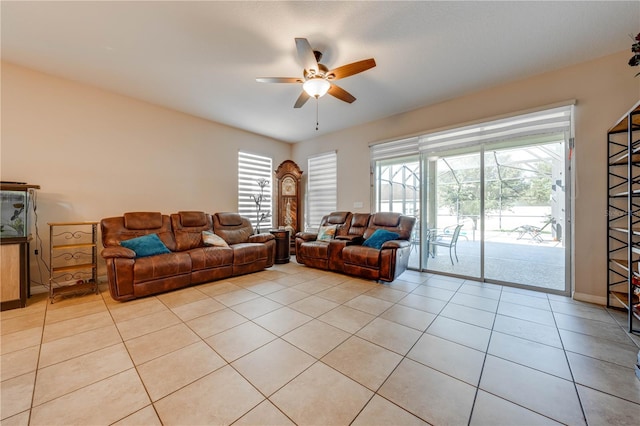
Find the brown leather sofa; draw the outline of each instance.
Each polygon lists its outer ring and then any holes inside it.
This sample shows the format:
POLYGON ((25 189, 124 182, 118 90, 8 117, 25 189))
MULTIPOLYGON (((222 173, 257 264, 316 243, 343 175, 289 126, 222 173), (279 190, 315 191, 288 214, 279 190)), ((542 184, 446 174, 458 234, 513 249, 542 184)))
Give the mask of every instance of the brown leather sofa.
POLYGON ((110 294, 114 300, 124 301, 172 290, 195 284, 207 282, 258 271, 273 266, 275 251, 275 237, 270 234, 254 234, 250 222, 236 213, 217 213, 213 216, 203 212, 180 212, 169 216, 156 212, 131 212, 119 217, 106 218, 101 221, 102 240, 104 248, 101 253, 106 263, 110 294), (119 244, 123 241, 155 233, 170 252, 144 257, 136 257, 136 252, 119 244), (207 246, 203 243, 202 231, 213 232, 226 241, 229 247, 207 246))
POLYGON ((333 224, 338 226, 335 238, 328 241, 317 241, 317 233, 301 232, 296 235, 296 260, 300 263, 316 268, 345 273, 364 278, 391 282, 407 269, 410 250, 410 237, 416 218, 401 215, 397 213, 377 213, 372 215, 362 213, 334 212, 322 218, 320 227, 333 224), (400 234, 398 239, 385 242, 380 249, 362 246, 363 241, 372 236, 377 229, 383 229, 400 234))

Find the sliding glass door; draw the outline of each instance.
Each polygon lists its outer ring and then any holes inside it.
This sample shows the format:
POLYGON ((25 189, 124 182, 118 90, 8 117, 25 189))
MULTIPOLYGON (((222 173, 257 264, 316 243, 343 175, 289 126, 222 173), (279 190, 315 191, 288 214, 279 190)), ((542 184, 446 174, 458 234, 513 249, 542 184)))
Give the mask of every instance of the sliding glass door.
POLYGON ((487 145, 484 150, 484 181, 485 191, 484 214, 484 275, 487 279, 563 291, 565 287, 565 240, 564 231, 566 227, 566 190, 563 135, 556 135, 556 142, 543 142, 511 147, 506 144, 487 145))
POLYGON ((421 269, 420 247, 421 177, 421 164, 419 155, 404 157, 380 161, 376 165, 375 171, 376 193, 376 211, 396 212, 411 216, 416 217, 416 225, 413 230, 411 240, 412 248, 409 260, 409 267, 413 269, 421 269))
POLYGON ((443 132, 372 146, 376 211, 393 211, 415 216, 418 221, 413 234, 409 268, 516 286, 542 288, 550 292, 568 293, 570 280, 569 169, 571 124, 571 107, 565 107, 443 132))
POLYGON ((427 195, 428 214, 427 219, 429 232, 427 236, 428 242, 428 257, 425 265, 428 270, 477 278, 481 278, 481 235, 479 225, 482 192, 481 177, 481 155, 478 148, 459 151, 440 152, 438 156, 426 157, 428 186, 431 190, 427 195))

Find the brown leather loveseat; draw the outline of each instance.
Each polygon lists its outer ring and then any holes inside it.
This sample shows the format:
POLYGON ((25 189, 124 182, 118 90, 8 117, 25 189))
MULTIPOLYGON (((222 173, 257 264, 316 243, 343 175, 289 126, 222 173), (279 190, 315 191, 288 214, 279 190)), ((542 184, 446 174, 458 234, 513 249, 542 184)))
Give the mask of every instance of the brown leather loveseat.
POLYGON ((341 212, 334 212, 322 218, 321 227, 336 225, 335 237, 322 241, 318 239, 318 233, 302 232, 296 234, 296 260, 301 263, 312 267, 346 273, 355 276, 370 279, 390 282, 394 280, 407 269, 411 246, 409 241, 415 222, 415 218, 396 213, 386 212, 372 214, 341 212), (392 232, 397 234, 397 238, 382 243, 380 247, 368 247, 364 242, 372 237, 377 230, 392 232))
POLYGON ((193 285, 258 271, 273 266, 275 254, 275 237, 270 234, 254 234, 250 222, 236 213, 217 213, 213 216, 203 212, 180 212, 169 216, 156 212, 131 212, 119 217, 106 218, 101 221, 102 240, 104 248, 101 254, 106 261, 110 295, 120 302, 193 285), (156 235, 166 248, 159 254, 141 256, 134 250, 120 244, 144 236, 156 238, 152 234, 156 235), (211 239, 212 245, 204 244, 211 239))

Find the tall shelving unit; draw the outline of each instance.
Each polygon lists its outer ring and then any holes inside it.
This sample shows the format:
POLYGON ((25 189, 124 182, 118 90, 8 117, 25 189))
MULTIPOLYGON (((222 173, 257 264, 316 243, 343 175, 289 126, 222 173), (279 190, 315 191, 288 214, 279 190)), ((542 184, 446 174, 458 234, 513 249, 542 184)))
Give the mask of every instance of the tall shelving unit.
POLYGON ((63 223, 49 223, 50 231, 50 262, 49 295, 52 304, 56 297, 77 294, 94 292, 98 295, 97 270, 97 228, 98 222, 67 222, 63 223))
POLYGON ((640 181, 640 101, 608 131, 608 207, 607 214, 608 228, 607 248, 608 258, 607 307, 626 309, 628 315, 628 331, 640 333, 640 181))

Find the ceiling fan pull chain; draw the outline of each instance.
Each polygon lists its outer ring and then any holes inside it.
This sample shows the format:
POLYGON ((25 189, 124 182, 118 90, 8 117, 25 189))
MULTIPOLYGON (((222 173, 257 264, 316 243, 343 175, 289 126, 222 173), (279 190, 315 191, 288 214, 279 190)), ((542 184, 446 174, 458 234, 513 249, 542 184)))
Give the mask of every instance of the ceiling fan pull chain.
POLYGON ((319 99, 316 95, 316 131, 320 130, 319 129, 319 112, 318 114, 319 106, 319 99))

